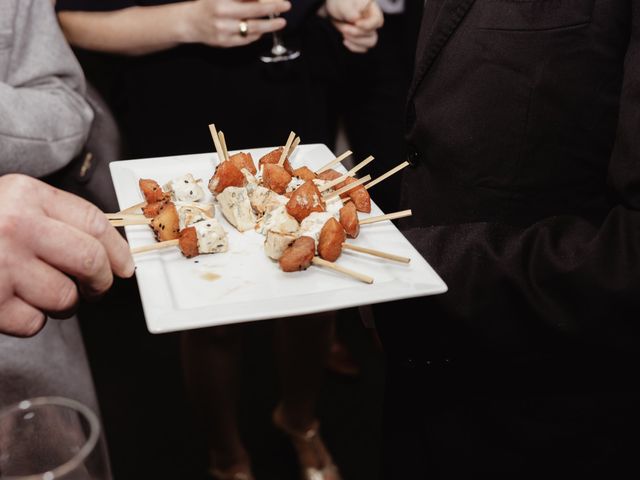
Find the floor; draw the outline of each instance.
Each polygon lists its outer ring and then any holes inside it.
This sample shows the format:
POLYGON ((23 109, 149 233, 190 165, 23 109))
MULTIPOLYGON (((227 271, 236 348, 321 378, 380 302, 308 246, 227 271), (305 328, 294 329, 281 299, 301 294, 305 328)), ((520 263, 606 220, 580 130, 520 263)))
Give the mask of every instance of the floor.
MULTIPOLYGON (((151 335, 147 332, 142 315, 135 280, 120 281, 99 305, 84 305, 81 311, 82 326, 99 397, 115 480, 152 478, 156 479, 205 479, 205 454, 202 441, 196 433, 190 407, 185 397, 178 355, 178 334, 151 335)), ((319 416, 323 435, 345 480, 367 479, 374 480, 379 478, 382 396, 384 369, 382 355, 373 338, 372 330, 364 328, 355 309, 341 312, 338 324, 338 335, 348 346, 361 367, 361 375, 354 379, 328 373, 324 390, 319 402, 319 416)), ((256 480, 291 480, 299 478, 298 469, 292 447, 270 424, 270 414, 277 400, 277 385, 272 346, 273 322, 265 321, 251 324, 245 340, 245 350, 251 354, 244 356, 239 423, 244 440, 251 456, 256 480)))

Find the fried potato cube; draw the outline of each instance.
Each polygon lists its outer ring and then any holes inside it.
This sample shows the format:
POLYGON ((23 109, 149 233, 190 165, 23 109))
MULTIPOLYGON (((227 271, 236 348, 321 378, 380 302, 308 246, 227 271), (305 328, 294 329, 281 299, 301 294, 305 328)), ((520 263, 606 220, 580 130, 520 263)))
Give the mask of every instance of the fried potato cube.
POLYGON ((199 254, 197 233, 195 227, 187 227, 180 233, 179 242, 179 247, 182 253, 185 257, 190 258, 197 256, 199 254))
POLYGON ((298 168, 293 171, 293 176, 300 178, 305 181, 312 180, 316 179, 316 174, 306 166, 305 166, 298 168))
POLYGON ((321 180, 329 181, 334 180, 342 176, 342 174, 341 174, 335 170, 331 169, 329 169, 317 175, 317 178, 321 180))
MULTIPOLYGON (((343 193, 340 197, 344 199, 349 198, 353 201, 357 210, 364 213, 371 213, 371 201, 370 196, 368 192, 363 185, 359 185, 343 193)), ((344 186, 351 184, 356 182, 357 180, 349 176, 343 183, 344 186)), ((337 186, 335 188, 343 188, 337 186)))
POLYGON ((281 195, 285 193, 288 185, 292 181, 292 176, 288 173, 284 167, 281 167, 276 164, 265 164, 263 170, 263 182, 265 186, 276 193, 281 195))
POLYGON ((315 240, 309 237, 304 236, 295 240, 292 245, 287 248, 279 259, 279 265, 284 272, 292 272, 305 270, 310 266, 315 255, 315 240))
POLYGON ((240 152, 229 157, 229 161, 233 163, 240 171, 245 168, 254 176, 257 172, 251 153, 240 152))
POLYGON ((340 223, 344 229, 346 233, 349 238, 355 238, 359 235, 360 227, 356 206, 353 202, 348 202, 339 210, 340 223))
POLYGON ((147 218, 152 218, 158 215, 167 202, 165 201, 156 201, 158 202, 149 203, 142 208, 143 215, 147 218))
POLYGON ((302 222, 311 212, 320 212, 325 211, 325 203, 317 187, 313 181, 307 181, 293 192, 286 206, 287 212, 299 222, 302 222))
POLYGON ((317 250, 320 257, 328 261, 333 262, 338 259, 342 251, 342 246, 346 239, 346 234, 344 229, 336 219, 331 217, 324 225, 320 233, 317 250))
POLYGON ((180 237, 179 215, 175 206, 172 202, 167 202, 156 217, 151 220, 151 226, 158 241, 174 240, 180 237))
POLYGON ((218 165, 214 174, 209 183, 208 187, 212 194, 216 195, 222 192, 226 188, 231 186, 236 187, 242 187, 245 185, 246 179, 240 170, 230 161, 225 161, 218 165))
MULTIPOLYGON (((267 164, 278 164, 280 158, 283 151, 283 147, 279 147, 260 158, 259 163, 259 167, 263 167, 267 164)), ((293 169, 287 157, 284 162, 284 168, 289 174, 293 174, 293 169)))
POLYGON ((161 187, 155 180, 149 179, 139 179, 139 185, 140 189, 144 196, 147 203, 152 203, 169 200, 170 194, 163 191, 161 187))

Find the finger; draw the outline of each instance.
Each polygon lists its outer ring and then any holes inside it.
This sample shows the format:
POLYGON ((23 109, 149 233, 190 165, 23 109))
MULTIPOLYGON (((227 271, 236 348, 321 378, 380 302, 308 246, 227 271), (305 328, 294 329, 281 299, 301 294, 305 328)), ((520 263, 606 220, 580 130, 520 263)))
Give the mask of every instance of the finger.
POLYGON ((355 53, 366 53, 367 49, 361 47, 346 39, 344 39, 343 43, 347 49, 348 48, 351 51, 355 53))
POLYGON ((384 23, 384 16, 378 6, 374 2, 362 13, 361 17, 354 22, 355 25, 365 30, 376 30, 382 27, 384 23))
POLYGON ((356 26, 352 24, 344 23, 337 23, 336 27, 340 32, 343 36, 353 38, 364 37, 369 36, 376 31, 374 30, 365 30, 356 26))
POLYGON ((373 48, 377 43, 378 38, 376 33, 372 33, 371 36, 354 38, 346 37, 349 41, 358 46, 362 48, 369 49, 373 48))
MULTIPOLYGON (((51 218, 69 225, 97 239, 103 246, 108 257, 111 268, 116 275, 125 278, 133 275, 135 266, 128 244, 117 231, 110 224, 102 212, 92 204, 72 194, 47 186, 48 187, 35 190, 41 195, 41 202, 44 212, 51 218)), ((65 248, 70 249, 72 244, 68 244, 65 248)))
POLYGON ((33 226, 33 235, 27 240, 37 256, 45 262, 62 271, 77 278, 82 285, 83 291, 91 295, 98 295, 105 292, 112 285, 113 279, 110 263, 107 252, 103 244, 94 237, 51 218, 48 218, 33 226))
POLYGON ((30 305, 42 311, 53 312, 57 318, 64 318, 72 315, 78 300, 78 293, 75 283, 67 276, 38 259, 34 258, 28 261, 21 270, 21 274, 13 279, 15 294, 30 305))
POLYGON ((259 36, 263 34, 270 33, 281 30, 286 27, 286 20, 283 18, 273 18, 275 19, 255 20, 247 20, 248 32, 249 35, 254 34, 259 36))
POLYGON ((256 41, 262 36, 260 35, 256 35, 248 34, 246 38, 239 35, 231 36, 227 41, 224 46, 227 47, 234 47, 247 45, 256 41))
POLYGON ((217 7, 215 13, 220 16, 239 20, 244 19, 254 19, 274 15, 278 15, 291 9, 291 3, 288 1, 266 2, 246 2, 233 0, 235 1, 220 3, 217 7))
POLYGON ((46 322, 46 316, 40 311, 27 303, 23 300, 17 297, 11 297, 0 305, 0 332, 10 335, 22 337, 29 337, 38 333, 44 326, 46 322))

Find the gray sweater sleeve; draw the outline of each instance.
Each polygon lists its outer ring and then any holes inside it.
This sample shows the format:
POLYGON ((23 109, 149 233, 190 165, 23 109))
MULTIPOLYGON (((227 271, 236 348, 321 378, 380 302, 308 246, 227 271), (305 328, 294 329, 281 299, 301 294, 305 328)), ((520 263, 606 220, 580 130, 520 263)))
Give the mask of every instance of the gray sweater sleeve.
POLYGON ((84 99, 85 85, 82 70, 65 40, 58 25, 51 0, 1 0, 0 5, 0 174, 19 172, 39 177, 53 172, 63 167, 79 152, 87 137, 93 116, 92 110, 84 99))

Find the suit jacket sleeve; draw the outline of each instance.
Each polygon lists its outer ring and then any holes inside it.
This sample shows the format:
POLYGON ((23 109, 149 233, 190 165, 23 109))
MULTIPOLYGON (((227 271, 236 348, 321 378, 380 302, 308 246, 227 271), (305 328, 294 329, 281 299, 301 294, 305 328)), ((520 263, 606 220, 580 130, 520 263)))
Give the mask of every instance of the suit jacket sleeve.
POLYGON ((632 33, 625 61, 625 69, 616 142, 609 165, 609 183, 614 198, 613 207, 604 219, 596 222, 572 216, 551 217, 525 228, 487 223, 482 223, 410 229, 404 232, 409 239, 442 276, 449 286, 449 293, 432 299, 451 321, 462 323, 474 336, 500 343, 509 343, 524 338, 531 328, 549 328, 559 335, 571 336, 581 342, 604 344, 615 349, 636 350, 640 329, 639 315, 640 311, 640 5, 632 1, 632 33))
POLYGON ((85 84, 81 69, 60 31, 50 0, 12 1, 0 8, 5 13, 14 14, 14 19, 9 45, 5 52, 0 52, 0 153, 0 174, 18 172, 42 177, 63 167, 78 153, 87 137, 93 114, 84 98, 85 84), (11 13, 11 3, 16 7, 11 13))

